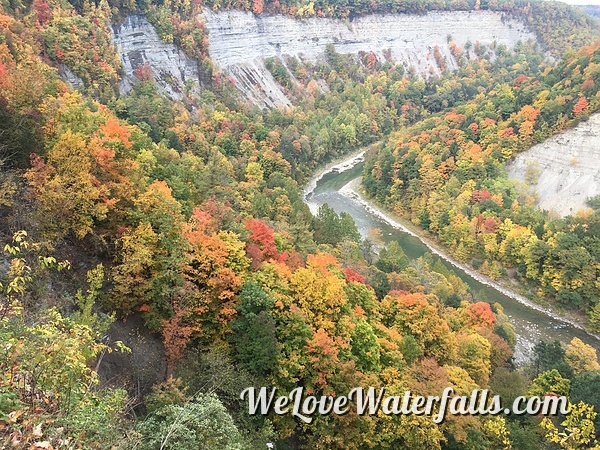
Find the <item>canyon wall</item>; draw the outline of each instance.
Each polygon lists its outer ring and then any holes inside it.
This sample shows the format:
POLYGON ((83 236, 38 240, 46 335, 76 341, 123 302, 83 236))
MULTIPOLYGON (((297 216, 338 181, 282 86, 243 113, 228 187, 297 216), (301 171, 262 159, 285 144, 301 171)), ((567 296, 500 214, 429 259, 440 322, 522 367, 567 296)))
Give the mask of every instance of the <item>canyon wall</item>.
POLYGON ((552 210, 562 216, 570 215, 586 207, 586 199, 600 194, 600 114, 594 114, 586 121, 581 123, 574 128, 534 146, 528 150, 519 154, 509 166, 509 177, 531 185, 526 176, 529 170, 530 178, 538 181, 531 186, 537 194, 539 208, 552 210))
POLYGON ((141 65, 147 64, 151 69, 158 88, 162 94, 172 99, 182 100, 186 88, 198 93, 199 88, 199 76, 197 62, 189 57, 180 49, 176 45, 163 42, 153 27, 143 15, 132 15, 127 17, 123 23, 112 26, 113 43, 117 49, 122 61, 124 74, 119 86, 121 94, 129 92, 136 81, 134 71, 141 65))
POLYGON ((448 44, 449 36, 462 48, 468 42, 488 45, 495 42, 511 49, 517 42, 535 38, 525 25, 496 12, 482 11, 431 12, 423 16, 402 14, 390 15, 370 15, 350 20, 341 20, 322 18, 299 20, 286 16, 255 15, 249 12, 237 11, 226 11, 215 13, 206 10, 203 14, 209 34, 209 52, 212 59, 235 80, 236 85, 248 100, 260 106, 272 107, 291 104, 264 65, 264 58, 277 57, 284 61, 286 56, 294 56, 300 60, 315 61, 324 55, 327 44, 333 44, 338 53, 355 55, 361 52, 373 52, 380 61, 384 60, 384 52, 389 51, 392 60, 402 64, 407 68, 413 66, 419 75, 428 76, 431 67, 434 72, 439 72, 433 53, 437 44, 450 70, 456 69, 458 64, 450 52, 448 44))
MULTIPOLYGON (((216 64, 230 76, 245 99, 260 107, 290 106, 291 102, 266 68, 264 62, 265 58, 277 57, 284 63, 286 57, 295 57, 302 61, 315 61, 323 57, 327 44, 333 44, 338 53, 356 55, 360 52, 373 52, 381 62, 386 52, 393 61, 415 69, 419 75, 428 76, 430 72, 440 72, 434 57, 434 47, 438 46, 450 71, 458 67, 448 45, 449 36, 462 48, 468 42, 488 45, 494 42, 512 48, 517 42, 535 38, 525 25, 499 13, 486 11, 431 12, 423 16, 402 14, 390 15, 370 15, 350 20, 315 18, 300 20, 287 16, 256 15, 241 11, 225 11, 216 13, 206 10, 202 15, 209 34, 209 54, 216 64)), ((131 15, 122 23, 112 27, 114 43, 122 59, 124 74, 120 87, 122 93, 127 93, 135 82, 134 70, 140 65, 149 64, 161 93, 171 98, 181 99, 186 89, 199 90, 198 63, 174 45, 163 42, 147 19, 140 15, 131 15)))

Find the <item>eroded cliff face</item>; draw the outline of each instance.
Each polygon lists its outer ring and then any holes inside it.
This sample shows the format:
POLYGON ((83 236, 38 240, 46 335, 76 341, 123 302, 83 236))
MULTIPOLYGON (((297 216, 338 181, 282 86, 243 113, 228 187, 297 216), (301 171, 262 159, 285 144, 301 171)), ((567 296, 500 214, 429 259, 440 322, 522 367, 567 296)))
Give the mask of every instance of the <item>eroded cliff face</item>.
POLYGON ((573 214, 586 206, 586 199, 600 194, 600 114, 593 114, 587 122, 583 122, 574 128, 547 140, 518 155, 509 166, 509 177, 530 185, 532 180, 537 182, 532 185, 538 196, 538 204, 542 209, 554 211, 562 216, 573 214))
POLYGON ((186 56, 184 52, 174 45, 163 42, 147 19, 141 15, 131 15, 121 24, 112 26, 113 42, 121 57, 124 73, 122 80, 119 87, 122 94, 129 92, 136 81, 134 71, 141 65, 148 64, 159 89, 162 94, 172 99, 182 100, 186 89, 197 92, 199 88, 199 77, 197 61, 186 56))
MULTIPOLYGON (((448 45, 449 35, 463 49, 467 42, 489 45, 494 42, 512 48, 517 42, 535 38, 524 24, 507 18, 500 13, 484 11, 431 12, 422 16, 401 14, 395 15, 369 15, 349 21, 319 18, 299 20, 286 16, 255 15, 249 12, 237 11, 211 12, 207 9, 202 15, 209 33, 209 51, 211 59, 235 81, 236 86, 247 100, 260 107, 290 106, 291 102, 263 64, 266 58, 277 57, 285 64, 286 57, 295 57, 302 61, 315 61, 323 57, 327 44, 333 44, 338 53, 356 55, 360 52, 373 52, 381 62, 385 59, 385 52, 394 61, 408 68, 412 66, 422 77, 439 71, 434 55, 434 49, 437 45, 450 71, 458 67, 448 45)), ((123 61, 124 76, 120 86, 121 93, 129 92, 135 82, 134 70, 140 65, 148 64, 162 94, 174 99, 181 99, 186 89, 199 90, 198 63, 174 45, 162 42, 151 24, 142 15, 131 15, 121 24, 113 26, 113 41, 123 61)))
POLYGON ((505 17, 500 13, 484 11, 431 12, 422 16, 401 14, 393 15, 369 15, 349 21, 319 18, 313 18, 301 21, 287 16, 256 15, 240 11, 227 11, 216 13, 205 11, 203 15, 209 34, 209 52, 212 59, 235 80, 236 85, 248 100, 260 106, 272 107, 291 104, 264 65, 264 58, 277 57, 285 62, 285 57, 293 56, 301 60, 315 61, 324 56, 327 44, 333 44, 339 54, 357 54, 361 52, 372 52, 382 61, 388 50, 392 60, 407 67, 413 66, 419 75, 428 76, 431 67, 434 72, 440 72, 434 56, 434 49, 437 44, 449 70, 459 67, 448 46, 448 35, 463 49, 467 42, 488 45, 495 42, 511 48, 518 42, 536 38, 523 24, 505 17))

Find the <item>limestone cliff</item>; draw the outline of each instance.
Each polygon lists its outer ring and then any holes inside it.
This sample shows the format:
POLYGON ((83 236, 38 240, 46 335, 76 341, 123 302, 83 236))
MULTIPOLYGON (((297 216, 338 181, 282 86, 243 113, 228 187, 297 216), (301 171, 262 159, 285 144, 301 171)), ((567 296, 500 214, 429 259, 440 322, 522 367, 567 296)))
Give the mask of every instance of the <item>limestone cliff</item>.
POLYGON ((538 182, 531 187, 538 193, 538 205, 543 209, 552 210, 563 216, 572 214, 585 207, 587 198, 600 194, 600 114, 591 115, 589 120, 581 123, 576 127, 541 143, 518 155, 509 166, 509 176, 514 179, 525 182, 529 166, 530 177, 538 182))
POLYGON ((119 86, 121 93, 127 93, 132 87, 135 82, 134 70, 140 65, 148 64, 152 70, 156 82, 161 93, 172 99, 182 99, 185 89, 198 90, 199 82, 198 66, 196 61, 188 57, 175 45, 162 42, 154 28, 143 15, 131 15, 121 24, 112 26, 113 42, 120 54, 123 65, 124 75, 119 86))
POLYGON ((204 17, 209 34, 209 51, 211 58, 234 78, 236 85, 246 98, 257 105, 270 107, 291 104, 263 64, 264 58, 293 56, 303 60, 315 61, 323 55, 327 44, 333 44, 337 52, 345 54, 357 54, 362 51, 375 53, 379 60, 383 60, 385 51, 390 51, 392 60, 416 69, 418 74, 427 75, 430 67, 438 71, 433 48, 438 45, 449 69, 457 69, 457 63, 450 52, 448 44, 448 35, 462 48, 469 40, 473 45, 477 41, 487 45, 495 42, 511 48, 519 41, 534 39, 534 35, 521 23, 495 12, 481 11, 431 12, 422 16, 402 14, 390 15, 369 15, 349 21, 319 18, 313 18, 301 21, 287 16, 255 15, 249 12, 229 11, 214 13, 206 11, 204 17))
MULTIPOLYGON (((448 35, 462 48, 469 41, 488 45, 494 42, 511 47, 521 40, 534 39, 533 34, 521 23, 508 18, 500 13, 482 11, 432 12, 422 16, 401 14, 393 15, 369 15, 349 21, 319 18, 299 20, 286 16, 255 15, 249 12, 229 11, 214 13, 207 10, 202 14, 209 34, 209 54, 218 66, 232 77, 244 98, 261 107, 289 106, 291 103, 264 65, 264 58, 294 56, 301 60, 314 61, 322 57, 328 44, 333 44, 337 52, 356 55, 360 52, 373 52, 380 60, 384 60, 384 52, 388 52, 393 61, 416 69, 419 74, 427 76, 429 70, 438 71, 433 49, 438 45, 449 69, 457 69, 457 64, 448 47, 448 35)), ((162 42, 151 24, 142 15, 131 15, 122 24, 113 26, 113 41, 123 61, 124 76, 120 86, 122 93, 129 92, 135 80, 133 73, 138 65, 147 63, 151 68, 161 92, 168 97, 181 99, 186 88, 199 90, 198 62, 189 58, 174 45, 162 42)))

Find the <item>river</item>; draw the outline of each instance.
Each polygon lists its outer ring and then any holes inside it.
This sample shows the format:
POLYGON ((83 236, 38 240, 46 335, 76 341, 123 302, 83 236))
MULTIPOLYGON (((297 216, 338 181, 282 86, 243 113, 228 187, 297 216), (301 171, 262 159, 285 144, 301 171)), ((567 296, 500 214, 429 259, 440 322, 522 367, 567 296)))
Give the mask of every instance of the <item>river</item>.
MULTIPOLYGON (((432 250, 415 234, 406 229, 399 223, 375 207, 359 197, 355 190, 357 179, 362 175, 364 152, 350 156, 342 162, 332 165, 318 173, 307 185, 304 192, 304 198, 314 215, 320 206, 326 203, 337 212, 346 212, 352 216, 362 236, 367 237, 370 229, 379 228, 384 244, 394 240, 399 243, 409 259, 413 260, 432 250)), ((468 285, 475 300, 501 304, 514 325, 517 336, 517 342, 515 350, 515 362, 520 366, 531 358, 534 345, 538 342, 558 340, 566 344, 575 336, 598 350, 600 346, 600 339, 596 336, 588 333, 575 323, 570 322, 517 294, 496 284, 465 266, 453 260, 438 249, 434 247, 432 251, 442 258, 446 266, 451 269, 468 285)))

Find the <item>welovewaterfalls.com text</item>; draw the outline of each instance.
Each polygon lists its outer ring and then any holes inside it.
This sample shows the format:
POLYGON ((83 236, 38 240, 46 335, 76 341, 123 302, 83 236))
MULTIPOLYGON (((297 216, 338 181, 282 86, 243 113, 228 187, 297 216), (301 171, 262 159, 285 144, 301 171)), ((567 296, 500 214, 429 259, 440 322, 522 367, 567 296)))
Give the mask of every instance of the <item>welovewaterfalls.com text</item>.
POLYGON ((471 396, 455 395, 454 389, 450 387, 444 389, 440 396, 431 396, 413 395, 411 391, 406 391, 401 395, 385 395, 385 388, 364 387, 354 387, 346 395, 332 396, 305 395, 304 387, 295 388, 289 394, 277 396, 277 388, 260 387, 262 388, 248 387, 241 393, 240 398, 248 401, 248 411, 250 415, 266 415, 272 412, 278 415, 290 414, 306 423, 311 423, 316 415, 344 415, 353 411, 359 415, 376 415, 380 414, 391 415, 419 415, 432 416, 434 423, 438 424, 443 422, 447 415, 486 415, 511 414, 548 415, 565 414, 569 412, 567 398, 558 396, 534 397, 517 397, 510 407, 503 407, 500 395, 491 395, 487 389, 472 391, 471 396))

